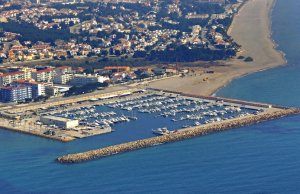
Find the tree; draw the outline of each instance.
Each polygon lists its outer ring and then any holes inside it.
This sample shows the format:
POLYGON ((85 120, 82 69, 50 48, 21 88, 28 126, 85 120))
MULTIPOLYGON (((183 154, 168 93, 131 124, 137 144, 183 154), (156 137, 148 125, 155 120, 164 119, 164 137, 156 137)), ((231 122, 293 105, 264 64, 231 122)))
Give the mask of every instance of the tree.
POLYGON ((116 56, 120 56, 121 55, 121 51, 120 50, 116 50, 115 53, 116 56))
POLYGON ((246 62, 252 62, 253 60, 253 58, 252 57, 248 57, 243 60, 246 62))
POLYGON ((96 36, 100 38, 104 38, 108 36, 108 34, 104 31, 98 31, 96 36))
POLYGON ((66 57, 64 56, 60 56, 59 59, 62 60, 66 60, 66 57))
POLYGON ((135 51, 133 57, 134 58, 141 58, 146 57, 147 54, 146 51, 135 51))
POLYGON ((111 48, 109 50, 109 55, 114 55, 114 50, 115 49, 111 48))
POLYGON ((101 53, 103 56, 107 56, 108 55, 108 51, 106 50, 102 50, 101 53))

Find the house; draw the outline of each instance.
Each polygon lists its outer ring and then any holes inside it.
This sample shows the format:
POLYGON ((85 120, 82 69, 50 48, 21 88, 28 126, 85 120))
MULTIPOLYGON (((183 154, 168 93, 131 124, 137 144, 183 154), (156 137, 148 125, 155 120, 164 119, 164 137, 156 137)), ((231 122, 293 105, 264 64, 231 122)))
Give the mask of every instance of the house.
POLYGON ((104 67, 104 70, 109 70, 113 72, 128 72, 132 69, 128 66, 108 66, 104 67))

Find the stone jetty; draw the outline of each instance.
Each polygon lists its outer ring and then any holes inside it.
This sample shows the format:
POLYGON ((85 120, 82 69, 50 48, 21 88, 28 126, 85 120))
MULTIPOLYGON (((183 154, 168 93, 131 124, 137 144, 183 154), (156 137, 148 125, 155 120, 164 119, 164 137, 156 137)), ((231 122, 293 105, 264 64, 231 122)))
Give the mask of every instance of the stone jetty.
POLYGON ((265 121, 271 120, 282 117, 296 114, 300 114, 300 109, 278 109, 268 112, 264 112, 256 115, 252 115, 240 118, 213 123, 191 128, 182 129, 175 133, 168 135, 154 137, 130 142, 111 146, 103 148, 80 153, 70 154, 57 158, 57 161, 61 163, 77 163, 91 160, 106 157, 108 156, 140 149, 158 145, 187 139, 208 134, 209 133, 217 132, 222 131, 233 128, 259 123, 265 121))

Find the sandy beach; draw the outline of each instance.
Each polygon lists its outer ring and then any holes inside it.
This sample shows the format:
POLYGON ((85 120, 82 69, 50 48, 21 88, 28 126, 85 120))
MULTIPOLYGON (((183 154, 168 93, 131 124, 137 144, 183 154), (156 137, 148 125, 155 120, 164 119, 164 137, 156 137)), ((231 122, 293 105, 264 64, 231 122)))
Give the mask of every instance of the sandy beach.
POLYGON ((195 74, 187 76, 183 78, 173 78, 155 82, 148 85, 151 87, 161 89, 165 89, 174 91, 178 91, 192 94, 211 95, 234 79, 252 73, 286 64, 286 61, 282 53, 278 51, 271 37, 271 31, 270 27, 271 25, 270 16, 275 0, 248 0, 239 11, 239 13, 235 16, 231 26, 228 32, 236 42, 242 46, 242 51, 237 55, 240 56, 251 57, 255 60, 252 62, 245 62, 239 59, 233 59, 226 61, 220 61, 222 65, 218 65, 207 68, 198 68, 195 74), (204 73, 209 70, 215 72, 211 74, 204 73))

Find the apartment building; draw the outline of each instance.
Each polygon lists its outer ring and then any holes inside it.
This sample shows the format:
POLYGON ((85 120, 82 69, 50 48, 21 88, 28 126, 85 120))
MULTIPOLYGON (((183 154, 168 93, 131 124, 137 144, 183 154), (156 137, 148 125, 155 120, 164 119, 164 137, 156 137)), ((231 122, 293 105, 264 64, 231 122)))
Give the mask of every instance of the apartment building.
POLYGON ((24 85, 18 85, 16 86, 1 87, 0 90, 0 101, 3 102, 19 102, 23 101, 27 99, 31 99, 32 98, 32 94, 31 87, 24 85))
POLYGON ((5 86, 12 83, 14 81, 18 80, 25 79, 25 73, 22 71, 17 71, 19 72, 14 72, 0 75, 0 86, 5 86))

